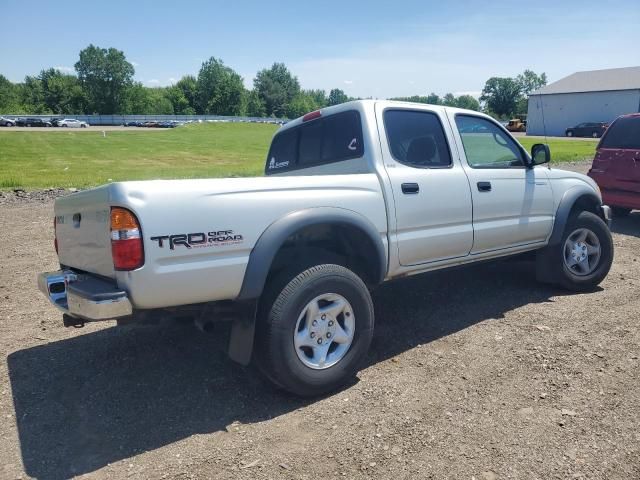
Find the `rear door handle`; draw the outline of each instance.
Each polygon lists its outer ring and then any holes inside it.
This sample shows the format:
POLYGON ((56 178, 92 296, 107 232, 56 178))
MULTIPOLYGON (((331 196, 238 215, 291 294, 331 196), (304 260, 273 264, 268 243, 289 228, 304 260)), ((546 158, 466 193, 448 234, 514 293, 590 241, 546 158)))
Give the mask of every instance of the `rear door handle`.
POLYGON ((416 183, 402 183, 401 187, 404 194, 415 194, 419 193, 419 185, 416 183))
POLYGON ((479 191, 483 192, 487 192, 491 191, 492 187, 490 182, 486 181, 480 181, 482 182, 477 182, 477 187, 479 191))

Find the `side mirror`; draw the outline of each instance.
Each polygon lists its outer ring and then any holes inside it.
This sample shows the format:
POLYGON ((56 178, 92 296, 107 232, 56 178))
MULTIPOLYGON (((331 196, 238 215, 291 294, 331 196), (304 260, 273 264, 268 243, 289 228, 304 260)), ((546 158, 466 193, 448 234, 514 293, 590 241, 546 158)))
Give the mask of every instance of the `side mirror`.
POLYGON ((534 144, 531 149, 531 166, 539 165, 551 162, 550 147, 546 144, 534 144))

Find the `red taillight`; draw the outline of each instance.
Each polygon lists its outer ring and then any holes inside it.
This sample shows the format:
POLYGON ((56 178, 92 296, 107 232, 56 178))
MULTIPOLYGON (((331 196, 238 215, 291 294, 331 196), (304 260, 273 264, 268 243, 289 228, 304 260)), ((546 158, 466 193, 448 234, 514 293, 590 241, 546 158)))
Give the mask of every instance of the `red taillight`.
POLYGON ((304 122, 308 121, 321 117, 321 111, 319 110, 305 114, 303 117, 302 121, 304 122))
POLYGON ((137 269, 144 264, 144 253, 142 237, 140 226, 136 217, 133 213, 126 209, 118 207, 112 207, 111 212, 111 234, 112 256, 115 270, 126 271, 137 269))
POLYGON ((57 233, 57 219, 58 218, 54 217, 53 226, 54 224, 54 246, 56 253, 57 254, 58 254, 58 250, 57 233))

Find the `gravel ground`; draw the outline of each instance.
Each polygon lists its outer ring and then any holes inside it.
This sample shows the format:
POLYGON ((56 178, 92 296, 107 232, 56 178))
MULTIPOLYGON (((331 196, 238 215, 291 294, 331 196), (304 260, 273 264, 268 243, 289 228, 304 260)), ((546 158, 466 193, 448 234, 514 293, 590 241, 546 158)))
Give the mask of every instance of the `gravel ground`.
POLYGON ((365 366, 352 385, 328 397, 311 401, 292 398, 271 388, 254 371, 230 363, 223 352, 222 335, 204 335, 189 327, 114 327, 113 321, 90 325, 82 329, 63 329, 60 316, 35 289, 35 273, 57 267, 52 245, 52 201, 46 196, 7 201, 12 193, 0 200, 0 241, 5 245, 0 273, 0 347, 7 360, 0 368, 0 478, 149 478, 300 478, 568 479, 640 479, 640 331, 637 323, 640 316, 640 211, 613 224, 616 255, 612 271, 597 292, 573 295, 535 282, 531 263, 509 261, 429 274, 384 285, 375 292, 377 332, 365 366))

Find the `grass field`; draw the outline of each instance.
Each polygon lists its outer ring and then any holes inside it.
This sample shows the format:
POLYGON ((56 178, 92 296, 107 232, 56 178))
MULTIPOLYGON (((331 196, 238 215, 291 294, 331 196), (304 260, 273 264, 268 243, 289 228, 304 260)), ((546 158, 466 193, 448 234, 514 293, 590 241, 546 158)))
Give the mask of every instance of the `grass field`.
MULTIPOLYGON (((277 126, 265 124, 216 123, 214 124, 192 125, 160 132, 150 132, 145 129, 107 132, 106 138, 99 129, 88 132, 22 132, 0 131, 0 189, 22 188, 33 189, 53 187, 88 187, 113 181, 170 178, 196 178, 261 175, 269 144, 277 126)), ((580 140, 549 139, 554 163, 593 158, 596 140, 580 140)), ((529 150, 531 145, 542 140, 520 137, 519 141, 529 150)))
POLYGON ((100 130, 85 132, 20 132, 0 131, 0 188, 88 187, 113 181, 170 178, 186 178, 260 175, 263 170, 267 150, 277 126, 266 124, 236 123, 216 123, 214 124, 192 125, 159 132, 142 129, 108 132, 105 138, 100 130))
POLYGON ((596 147, 599 139, 576 139, 554 138, 548 138, 546 142, 541 138, 519 137, 517 139, 530 153, 532 144, 541 143, 546 143, 550 146, 552 163, 556 163, 571 162, 585 160, 592 160, 594 156, 596 147))

